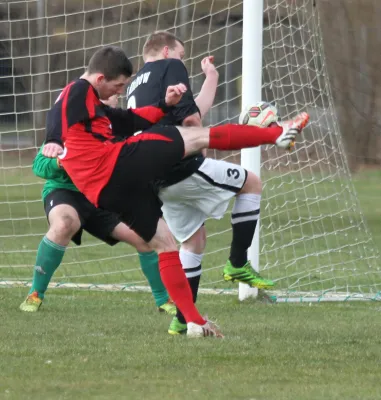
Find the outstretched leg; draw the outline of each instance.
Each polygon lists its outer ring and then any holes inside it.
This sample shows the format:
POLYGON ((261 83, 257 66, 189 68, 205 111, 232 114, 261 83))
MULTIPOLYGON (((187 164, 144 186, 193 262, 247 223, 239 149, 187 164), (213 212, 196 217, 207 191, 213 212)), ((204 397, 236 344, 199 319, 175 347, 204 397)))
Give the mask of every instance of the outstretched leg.
POLYGON ((185 155, 192 154, 206 148, 221 150, 239 150, 245 148, 255 147, 266 144, 273 144, 285 149, 290 148, 293 144, 296 137, 306 125, 310 117, 305 113, 301 113, 291 120, 282 122, 278 125, 274 125, 266 128, 254 126, 234 124, 229 124, 208 128, 193 127, 189 128, 179 127, 178 128, 183 138, 185 146, 185 155))

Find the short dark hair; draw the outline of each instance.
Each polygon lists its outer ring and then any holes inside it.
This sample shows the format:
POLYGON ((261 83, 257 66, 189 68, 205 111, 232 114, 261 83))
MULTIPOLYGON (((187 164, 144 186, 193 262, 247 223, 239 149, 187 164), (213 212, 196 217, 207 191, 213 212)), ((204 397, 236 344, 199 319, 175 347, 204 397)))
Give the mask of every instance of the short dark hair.
POLYGON ((184 43, 177 37, 173 34, 167 31, 156 31, 149 36, 146 41, 143 47, 143 57, 149 53, 156 53, 166 46, 172 49, 176 47, 177 42, 184 46, 184 43))
POLYGON ((133 69, 132 65, 130 61, 123 50, 119 47, 115 46, 105 46, 96 51, 91 58, 88 65, 87 70, 89 74, 95 73, 99 73, 103 74, 108 81, 116 79, 121 75, 128 77, 132 76, 133 69))

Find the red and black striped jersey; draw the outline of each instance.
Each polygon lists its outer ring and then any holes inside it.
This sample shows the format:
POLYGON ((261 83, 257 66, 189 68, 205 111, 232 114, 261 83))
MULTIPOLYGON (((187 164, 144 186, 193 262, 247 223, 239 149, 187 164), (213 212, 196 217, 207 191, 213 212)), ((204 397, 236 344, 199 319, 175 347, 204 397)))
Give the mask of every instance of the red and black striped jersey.
POLYGON ((66 86, 49 112, 47 116, 46 143, 53 142, 63 145, 65 151, 60 157, 60 161, 77 188, 97 207, 99 194, 109 181, 122 146, 127 145, 127 138, 131 136, 138 131, 145 130, 161 119, 165 115, 161 108, 150 106, 132 110, 114 109, 104 105, 100 100, 97 92, 87 80, 79 79, 66 86))

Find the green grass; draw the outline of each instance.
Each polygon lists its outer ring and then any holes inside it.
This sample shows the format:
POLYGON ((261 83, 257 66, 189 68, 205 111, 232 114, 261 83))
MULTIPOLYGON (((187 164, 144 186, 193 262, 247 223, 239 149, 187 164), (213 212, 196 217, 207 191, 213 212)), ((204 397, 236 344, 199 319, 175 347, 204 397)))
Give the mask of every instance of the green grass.
MULTIPOLYGON (((379 302, 359 302, 267 305, 253 300, 239 303, 234 295, 199 296, 199 309, 217 320, 226 336, 224 340, 190 340, 185 337, 170 337, 166 332, 171 318, 157 314, 150 294, 121 292, 113 293, 57 289, 49 291, 40 312, 32 315, 22 313, 17 309, 26 294, 26 288, 0 289, 0 399, 180 399, 272 399, 287 400, 310 399, 381 399, 380 362, 381 357, 380 320, 381 306, 379 302)), ((119 278, 143 279, 137 266, 136 257, 82 263, 86 260, 125 255, 127 246, 119 245, 112 249, 100 246, 69 250, 61 274, 70 273, 98 273, 126 269, 119 278)), ((366 171, 354 177, 354 183, 376 249, 381 246, 381 208, 379 201, 381 171, 366 171)), ((19 239, 2 240, 3 249, 13 248, 17 253, 2 253, 0 276, 7 272, 29 277, 36 246, 41 236, 26 235, 21 244, 19 239), (26 264, 26 268, 4 268, 4 262, 26 264)), ((44 232, 46 224, 41 212, 41 203, 0 205, 1 218, 7 218, 11 208, 13 217, 41 216, 40 220, 13 222, 9 225, 4 220, 0 233, 44 232)), ((220 274, 220 268, 226 258, 227 250, 213 251, 229 246, 230 232, 209 238, 206 268, 217 267, 204 277, 207 287, 214 275, 220 274)), ((300 233, 286 230, 287 220, 281 210, 277 211, 277 200, 271 198, 271 193, 280 187, 276 180, 267 186, 269 201, 279 227, 285 227, 282 233, 272 231, 283 244, 300 233)), ((7 201, 39 200, 40 183, 29 186, 7 187, 7 201)), ((307 190, 304 196, 311 198, 316 188, 321 194, 339 186, 322 180, 312 191, 307 190)), ((209 233, 229 228, 228 217, 221 221, 208 221, 209 233)), ((319 204, 320 210, 327 214, 339 208, 337 199, 319 204)), ((36 182, 26 172, 22 177, 16 173, 6 182, 36 182)), ((293 245, 293 254, 286 254, 286 260, 303 252, 305 245, 301 243, 293 245)), ((112 282, 116 275, 91 276, 91 281, 112 282)), ((327 231, 339 225, 323 217, 321 228, 327 231)), ((293 203, 295 195, 284 190, 281 195, 283 202, 293 203)), ((312 209, 303 203, 295 210, 307 217, 312 209)), ((303 232, 307 241, 317 227, 310 225, 303 232)), ((360 233, 348 231, 347 240, 354 240, 360 233)), ((367 288, 364 275, 357 279, 367 288)), ((76 278, 77 282, 89 280, 89 276, 76 278)), ((96 243, 86 237, 86 244, 96 243)), ((271 275, 274 268, 265 270, 271 275)), ((312 266, 303 265, 305 271, 312 266)), ((282 260, 283 254, 276 254, 282 260)), ((339 239, 331 242, 334 246, 339 239)))
POLYGON ((0 354, 0 399, 7 399, 188 399, 276 399, 280 400, 315 399, 381 399, 381 384, 379 371, 381 355, 380 320, 381 307, 379 303, 294 304, 265 305, 254 301, 239 303, 235 297, 205 295, 200 298, 200 308, 217 319, 227 337, 223 340, 212 339, 192 340, 182 337, 171 337, 166 332, 170 318, 155 311, 150 295, 141 293, 108 293, 59 290, 51 291, 39 313, 32 315, 19 312, 17 308, 25 293, 19 289, 5 289, 0 292, 1 299, 0 354))

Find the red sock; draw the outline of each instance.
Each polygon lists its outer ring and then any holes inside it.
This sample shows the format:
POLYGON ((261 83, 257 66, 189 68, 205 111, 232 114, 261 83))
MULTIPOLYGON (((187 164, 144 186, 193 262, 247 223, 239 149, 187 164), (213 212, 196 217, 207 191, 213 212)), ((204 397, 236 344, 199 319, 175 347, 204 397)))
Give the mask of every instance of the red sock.
POLYGON ((171 298, 179 309, 187 322, 193 322, 200 325, 206 324, 206 322, 199 313, 193 302, 192 292, 182 267, 178 251, 172 252, 159 253, 159 267, 160 273, 163 283, 167 290, 171 298))
POLYGON ((255 147, 266 144, 275 144, 276 140, 282 132, 282 127, 277 126, 266 128, 261 128, 254 126, 231 124, 227 124, 210 128, 210 138, 209 147, 210 149, 225 150, 239 150, 243 148, 255 147))

